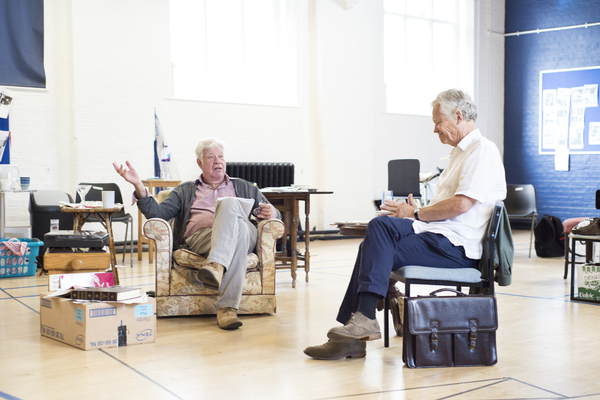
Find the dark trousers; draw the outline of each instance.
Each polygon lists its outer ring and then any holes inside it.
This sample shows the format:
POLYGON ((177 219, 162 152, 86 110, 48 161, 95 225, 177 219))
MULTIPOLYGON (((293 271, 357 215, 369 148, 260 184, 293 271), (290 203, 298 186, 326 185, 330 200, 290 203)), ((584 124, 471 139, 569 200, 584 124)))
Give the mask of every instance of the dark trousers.
POLYGON ((360 246, 351 278, 336 320, 341 323, 346 323, 357 309, 359 293, 364 292, 370 292, 385 297, 387 292, 391 272, 405 266, 413 265, 446 268, 477 268, 479 261, 467 258, 463 247, 453 245, 447 238, 442 235, 429 232, 415 234, 412 226, 413 221, 408 219, 384 216, 379 216, 369 222, 364 240, 360 246))

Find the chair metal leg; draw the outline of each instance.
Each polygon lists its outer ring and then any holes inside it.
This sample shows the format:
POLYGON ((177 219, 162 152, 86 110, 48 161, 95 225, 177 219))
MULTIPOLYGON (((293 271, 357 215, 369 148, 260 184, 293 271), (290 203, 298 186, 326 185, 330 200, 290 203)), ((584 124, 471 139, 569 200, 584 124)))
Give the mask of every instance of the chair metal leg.
POLYGON ((565 250, 564 257, 564 274, 563 279, 567 280, 568 275, 569 263, 569 248, 568 237, 568 233, 565 232, 564 237, 564 246, 565 250))
POLYGON ((532 240, 533 240, 534 232, 534 223, 535 219, 532 217, 531 229, 530 236, 530 241, 529 254, 529 258, 531 258, 532 240))
POLYGON ((389 302, 388 304, 389 296, 389 291, 388 291, 385 299, 384 300, 384 347, 387 348, 389 347, 389 302))

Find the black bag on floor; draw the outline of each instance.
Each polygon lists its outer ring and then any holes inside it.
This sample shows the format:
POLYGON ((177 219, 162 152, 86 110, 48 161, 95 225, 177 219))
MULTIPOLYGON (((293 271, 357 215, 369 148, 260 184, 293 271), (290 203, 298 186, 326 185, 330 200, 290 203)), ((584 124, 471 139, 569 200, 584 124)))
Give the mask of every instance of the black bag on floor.
POLYGON ((543 215, 542 217, 534 229, 535 239, 535 250, 538 257, 563 257, 565 253, 564 240, 564 232, 561 220, 557 216, 543 215))
POLYGON ((492 296, 476 295, 466 295, 453 289, 440 289, 433 292, 428 296, 405 299, 405 310, 403 344, 403 361, 410 368, 434 367, 475 366, 488 366, 497 363, 496 338, 496 331, 498 327, 496 298, 492 296), (437 297, 438 292, 448 291, 458 294, 457 296, 437 297))

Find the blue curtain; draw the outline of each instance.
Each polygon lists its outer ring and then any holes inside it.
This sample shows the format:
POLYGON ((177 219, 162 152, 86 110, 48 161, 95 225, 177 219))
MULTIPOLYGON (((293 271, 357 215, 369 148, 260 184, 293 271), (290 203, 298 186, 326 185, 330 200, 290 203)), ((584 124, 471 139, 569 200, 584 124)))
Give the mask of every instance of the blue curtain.
POLYGON ((44 66, 44 17, 43 0, 0 0, 0 85, 20 86, 42 88, 46 88, 46 80, 44 66))

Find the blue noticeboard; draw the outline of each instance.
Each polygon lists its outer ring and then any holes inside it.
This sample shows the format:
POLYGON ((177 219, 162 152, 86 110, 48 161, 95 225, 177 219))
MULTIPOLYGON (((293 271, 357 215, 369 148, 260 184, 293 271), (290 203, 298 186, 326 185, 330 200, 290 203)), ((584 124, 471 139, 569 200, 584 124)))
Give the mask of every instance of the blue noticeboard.
POLYGON ((598 88, 600 84, 600 67, 590 67, 586 68, 544 71, 540 71, 540 101, 539 124, 539 154, 554 154, 557 148, 567 148, 570 154, 587 154, 600 153, 600 108, 598 98, 598 88))
MULTIPOLYGON (((5 147, 0 160, 0 164, 10 164, 10 144, 9 140, 5 143, 5 147)), ((0 131, 4 131, 8 132, 9 130, 9 119, 0 118, 0 131)))

